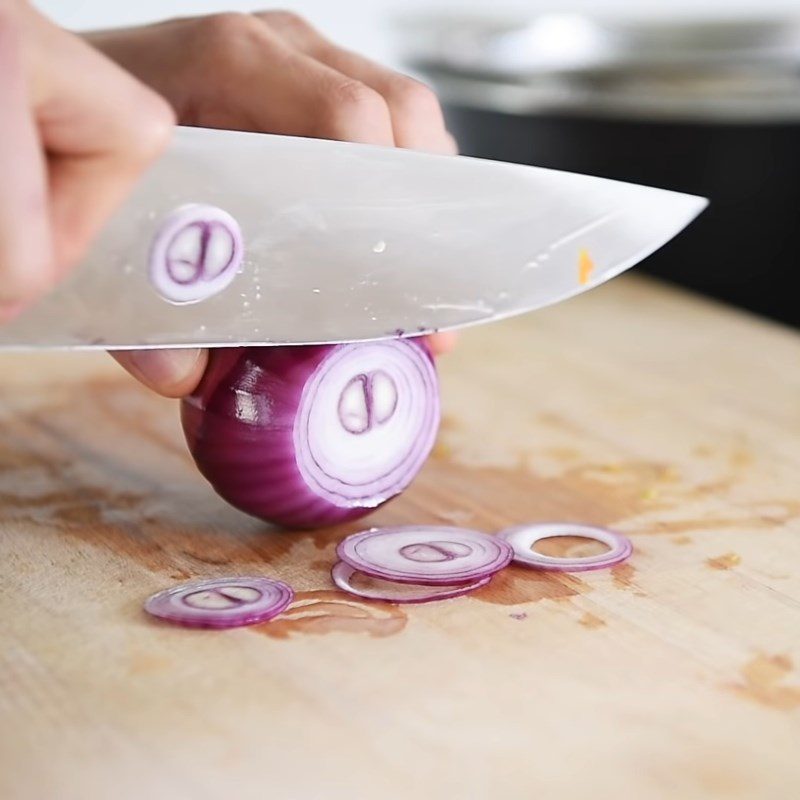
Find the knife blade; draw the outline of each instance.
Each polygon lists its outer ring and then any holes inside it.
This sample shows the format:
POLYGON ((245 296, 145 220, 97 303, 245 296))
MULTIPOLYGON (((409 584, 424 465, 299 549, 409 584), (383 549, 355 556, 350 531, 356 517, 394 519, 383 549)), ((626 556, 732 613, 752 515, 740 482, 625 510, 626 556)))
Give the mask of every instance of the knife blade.
MULTIPOLYGON (((450 329, 500 319, 553 304, 603 283, 646 257, 686 226, 707 204, 703 198, 599 178, 473 158, 441 156, 390 148, 283 136, 179 127, 167 153, 148 171, 73 274, 41 302, 0 330, 0 349, 73 348, 132 348, 322 343, 364 340, 450 329), (240 226, 243 248, 241 263, 216 293, 197 303, 166 295, 153 280, 153 259, 166 228, 186 204, 206 204, 240 226)), ((192 236, 205 236, 201 249, 205 260, 209 227, 206 223, 169 246, 192 250, 192 236)), ((176 262, 192 270, 198 265, 188 256, 176 262)))

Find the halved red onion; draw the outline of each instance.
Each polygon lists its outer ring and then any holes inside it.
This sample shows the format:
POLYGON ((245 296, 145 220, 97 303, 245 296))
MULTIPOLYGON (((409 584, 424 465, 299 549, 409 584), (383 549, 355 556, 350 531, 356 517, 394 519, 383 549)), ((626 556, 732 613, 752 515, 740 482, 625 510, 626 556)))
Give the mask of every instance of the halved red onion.
POLYGON ((497 535, 509 543, 513 549, 515 561, 536 568, 547 570, 572 572, 593 570, 614 566, 626 560, 632 554, 632 545, 629 539, 621 534, 607 529, 579 524, 565 523, 540 523, 512 527, 501 532, 497 535), (566 536, 581 537, 592 539, 605 544, 609 547, 609 551, 596 555, 581 557, 557 557, 545 555, 534 551, 532 546, 543 539, 566 536))
POLYGON ((149 261, 150 280, 161 296, 173 303, 185 304, 201 301, 225 289, 233 280, 240 266, 243 255, 243 243, 240 227, 232 216, 218 207, 202 204, 187 204, 174 210, 163 223, 151 245, 149 261))
POLYGON ((513 551, 505 541, 474 530, 443 526, 401 526, 399 527, 374 528, 349 536, 340 542, 336 549, 339 559, 355 569, 368 575, 400 583, 416 583, 430 586, 474 582, 493 574, 507 565, 513 556, 513 551))
POLYGON ((144 608, 149 614, 172 623, 190 627, 222 629, 256 624, 270 620, 286 609, 293 600, 294 592, 288 585, 280 581, 264 577, 241 576, 196 581, 180 585, 153 595, 146 602, 144 608))
POLYGON ((331 577, 336 586, 346 592, 363 598, 401 604, 417 604, 453 598, 469 593, 489 583, 493 575, 488 575, 473 582, 450 585, 439 585, 435 586, 389 581, 359 572, 343 561, 338 561, 331 570, 331 577), (354 585, 354 579, 358 578, 368 581, 371 585, 363 587, 354 585))
POLYGON ((404 490, 419 471, 433 446, 440 418, 437 376, 432 359, 423 340, 395 340, 326 346, 240 348, 214 351, 211 363, 198 390, 182 403, 182 419, 187 442, 200 470, 224 499, 247 513, 289 527, 315 528, 362 516, 404 490))

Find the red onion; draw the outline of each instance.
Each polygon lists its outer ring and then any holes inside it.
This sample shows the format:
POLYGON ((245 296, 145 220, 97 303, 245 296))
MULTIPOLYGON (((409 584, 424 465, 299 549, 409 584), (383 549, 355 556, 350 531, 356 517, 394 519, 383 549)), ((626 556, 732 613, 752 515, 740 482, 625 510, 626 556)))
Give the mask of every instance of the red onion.
POLYGON ((247 576, 195 581, 165 590, 150 597, 143 606, 148 613, 161 619, 188 627, 211 628, 229 628, 255 624, 270 620, 286 609, 294 597, 293 590, 283 582, 263 577, 251 577, 247 576))
POLYGON ((150 280, 161 296, 173 303, 191 303, 203 300, 225 289, 233 280, 240 266, 243 254, 242 235, 238 224, 232 216, 220 208, 202 204, 188 204, 178 208, 169 215, 154 238, 150 251, 149 266, 150 280))
POLYGON ((443 585, 435 586, 385 581, 379 578, 374 578, 359 572, 341 560, 335 564, 331 572, 331 577, 337 587, 348 593, 371 600, 379 600, 399 604, 424 603, 452 598, 466 594, 489 583, 491 575, 486 576, 474 582, 451 585, 443 585), (354 576, 361 576, 371 579, 369 588, 356 587, 353 583, 354 576))
POLYGON ((628 538, 616 532, 601 528, 579 524, 563 523, 542 523, 517 526, 502 531, 498 536, 509 543, 513 549, 515 561, 533 567, 546 570, 573 572, 593 570, 614 566, 626 560, 632 554, 632 544, 628 538), (589 538, 608 545, 610 550, 602 554, 583 557, 554 557, 535 552, 531 547, 544 538, 572 536, 589 538))
POLYGON ((347 537, 336 546, 339 559, 353 568, 370 576, 400 583, 413 583, 431 586, 448 585, 478 581, 504 568, 512 559, 513 551, 505 541, 473 530, 441 526, 403 526, 371 529, 347 537))
POLYGON ((201 472, 224 499, 249 514, 290 527, 313 528, 360 517, 404 490, 419 471, 432 448, 439 423, 438 387, 434 363, 423 341, 414 339, 395 340, 327 346, 240 348, 214 351, 211 364, 198 390, 182 403, 182 420, 189 447, 201 472))

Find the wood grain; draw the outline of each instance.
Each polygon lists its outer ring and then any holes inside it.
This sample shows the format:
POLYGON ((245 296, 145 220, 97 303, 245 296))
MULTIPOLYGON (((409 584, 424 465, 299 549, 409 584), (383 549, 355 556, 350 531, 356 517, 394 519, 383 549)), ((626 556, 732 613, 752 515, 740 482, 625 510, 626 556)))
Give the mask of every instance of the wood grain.
POLYGON ((358 525, 311 533, 275 532, 224 505, 194 470, 181 439, 175 404, 146 394, 99 355, 2 356, 4 391, 0 401, 0 796, 5 800, 132 798, 506 798, 790 798, 800 790, 800 335, 640 279, 626 278, 554 309, 465 333, 459 351, 441 362, 445 419, 434 455, 409 493, 370 518, 376 524, 439 522, 496 530, 511 523, 559 519, 615 526, 631 535, 636 551, 628 564, 610 571, 557 577, 513 567, 472 597, 415 608, 362 602, 335 592, 328 577, 335 541, 358 525), (149 593, 191 577, 261 572, 288 580, 300 593, 292 610, 274 623, 225 633, 181 630, 146 619, 140 606, 149 593))

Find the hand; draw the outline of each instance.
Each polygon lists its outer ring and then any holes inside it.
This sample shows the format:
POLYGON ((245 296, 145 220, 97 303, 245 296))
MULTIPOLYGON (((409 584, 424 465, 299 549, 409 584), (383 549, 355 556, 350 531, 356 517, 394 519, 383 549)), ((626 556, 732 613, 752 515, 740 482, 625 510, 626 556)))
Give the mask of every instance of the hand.
MULTIPOLYGON (((197 126, 315 137, 411 148, 446 154, 456 153, 456 143, 446 130, 439 103, 432 91, 420 83, 330 43, 304 20, 288 12, 266 12, 257 14, 226 14, 170 21, 138 28, 86 34, 87 40, 170 101, 181 123, 197 126)), ((198 382, 207 361, 204 353, 193 350, 160 350, 134 353, 115 353, 117 360, 142 381, 163 393, 166 386, 184 391, 198 382)), ((455 341, 452 332, 431 336, 431 346, 437 354, 450 349, 455 341)))
POLYGON ((84 255, 85 248, 149 162, 158 155, 170 137, 175 117, 164 99, 75 36, 57 28, 22 0, 0 0, 0 177, 0 323, 13 318, 54 285, 84 255))

